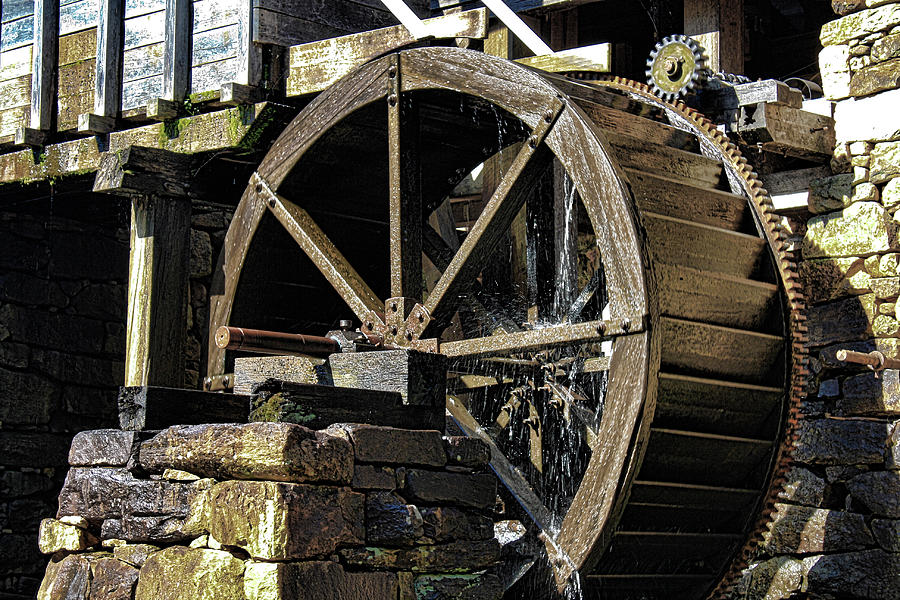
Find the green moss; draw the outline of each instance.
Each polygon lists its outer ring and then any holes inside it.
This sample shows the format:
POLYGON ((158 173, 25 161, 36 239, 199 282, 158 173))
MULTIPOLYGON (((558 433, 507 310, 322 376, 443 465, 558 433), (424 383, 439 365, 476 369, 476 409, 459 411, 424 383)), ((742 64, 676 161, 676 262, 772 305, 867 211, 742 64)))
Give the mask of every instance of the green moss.
POLYGON ((290 400, 285 399, 280 393, 276 393, 259 403, 255 403, 250 415, 250 421, 277 422, 284 422, 298 424, 308 423, 316 419, 317 415, 309 410, 309 408, 301 406, 290 400))

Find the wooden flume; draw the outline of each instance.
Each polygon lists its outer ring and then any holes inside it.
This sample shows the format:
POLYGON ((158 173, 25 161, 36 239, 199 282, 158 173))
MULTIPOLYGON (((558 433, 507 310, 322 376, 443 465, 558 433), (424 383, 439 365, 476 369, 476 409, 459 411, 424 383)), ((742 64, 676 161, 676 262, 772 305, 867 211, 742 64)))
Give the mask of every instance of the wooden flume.
MULTIPOLYGON (((370 61, 321 94, 288 126, 257 169, 237 209, 213 283, 211 331, 232 321, 276 324, 321 310, 351 311, 366 333, 376 333, 398 346, 434 348, 451 354, 447 410, 468 434, 482 437, 494 447, 495 471, 552 543, 560 582, 574 569, 609 598, 700 598, 716 587, 754 526, 754 517, 767 498, 790 418, 788 400, 803 368, 802 332, 794 311, 802 302, 758 184, 735 151, 691 113, 646 96, 636 87, 584 83, 536 72, 487 55, 450 48, 418 48, 370 61), (253 307, 267 298, 240 280, 261 281, 254 255, 276 241, 271 223, 279 223, 300 248, 307 268, 284 272, 291 286, 317 291, 293 302, 253 307), (448 219, 443 200, 462 177, 482 161, 498 173, 461 241, 433 224, 448 219), (554 487, 549 474, 561 469, 560 455, 573 467, 564 488, 554 487), (519 394, 500 425, 496 420, 514 388, 519 394), (424 258, 438 270, 433 279, 423 281, 424 258), (565 189, 574 195, 572 211, 564 210, 565 189), (502 360, 517 366, 504 375, 502 360)), ((208 373, 225 374, 227 355, 210 339, 208 373)))

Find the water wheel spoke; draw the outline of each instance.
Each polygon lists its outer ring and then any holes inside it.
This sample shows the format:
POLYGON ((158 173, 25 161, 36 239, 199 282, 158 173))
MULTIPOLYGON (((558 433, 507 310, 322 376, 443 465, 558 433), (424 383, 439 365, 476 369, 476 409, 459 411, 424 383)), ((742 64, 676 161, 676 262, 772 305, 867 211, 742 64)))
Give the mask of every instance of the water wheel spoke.
POLYGON ((306 210, 277 193, 269 192, 268 206, 270 210, 360 320, 369 321, 377 317, 384 309, 384 304, 347 260, 313 219, 306 210))
POLYGON ((388 108, 389 206, 390 277, 391 298, 405 297, 421 300, 423 291, 422 270, 422 176, 420 160, 420 148, 421 126, 417 104, 407 95, 400 95, 400 80, 399 57, 394 56, 395 66, 389 73, 392 89, 387 99, 388 108))
MULTIPOLYGON (((612 336, 625 333, 619 324, 599 320, 573 324, 566 324, 530 330, 458 341, 440 343, 440 352, 450 357, 482 357, 513 353, 520 353, 568 345, 599 342, 612 336)), ((629 332, 637 332, 637 327, 629 328, 629 332)))
POLYGON ((493 194, 467 235, 460 248, 429 295, 424 307, 435 322, 440 323, 455 311, 460 301, 460 297, 468 291, 501 239, 505 235, 517 214, 552 160, 553 156, 549 149, 541 143, 551 129, 563 105, 558 101, 547 115, 549 119, 542 119, 535 128, 528 143, 523 144, 512 164, 502 178, 493 194))

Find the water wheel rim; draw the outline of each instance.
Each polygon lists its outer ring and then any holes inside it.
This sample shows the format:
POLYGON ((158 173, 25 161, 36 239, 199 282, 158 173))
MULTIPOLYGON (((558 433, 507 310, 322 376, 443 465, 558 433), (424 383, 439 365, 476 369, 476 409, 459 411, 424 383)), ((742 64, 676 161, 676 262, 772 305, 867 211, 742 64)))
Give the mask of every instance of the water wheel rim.
MULTIPOLYGON (((390 98, 392 80, 399 75, 401 93, 435 89, 477 96, 509 112, 536 131, 551 111, 557 113, 543 140, 574 181, 594 229, 607 272, 612 330, 607 333, 616 336, 603 421, 615 443, 605 443, 593 452, 580 487, 552 545, 564 571, 581 568, 606 545, 624 501, 623 494, 640 461, 641 438, 647 434, 642 416, 653 404, 656 380, 649 375, 658 371, 659 353, 653 333, 654 306, 646 253, 641 236, 638 217, 624 172, 617 164, 603 135, 579 108, 536 72, 493 56, 453 48, 419 48, 383 57, 360 67, 313 100, 283 131, 259 166, 242 197, 223 245, 233 252, 219 261, 213 286, 223 293, 211 295, 210 330, 228 322, 241 270, 253 236, 264 214, 272 210, 284 224, 298 215, 297 206, 279 192, 282 183, 312 145, 328 128, 365 106, 390 98), (469 76, 464 79, 457 77, 460 69, 469 76)), ((378 298, 350 267, 339 260, 331 266, 330 282, 362 321, 385 320, 378 298)), ((224 369, 224 353, 210 341, 207 372, 214 375, 224 369)), ((307 252, 332 253, 306 231, 307 252)))

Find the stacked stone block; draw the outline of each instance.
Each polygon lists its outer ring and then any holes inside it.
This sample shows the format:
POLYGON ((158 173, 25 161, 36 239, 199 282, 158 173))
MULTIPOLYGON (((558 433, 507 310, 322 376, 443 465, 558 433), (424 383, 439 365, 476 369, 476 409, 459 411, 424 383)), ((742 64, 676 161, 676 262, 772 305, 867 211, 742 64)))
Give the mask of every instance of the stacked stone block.
POLYGON ((801 249, 800 273, 810 305, 808 317, 811 376, 790 472, 775 505, 774 518, 759 545, 756 558, 738 582, 734 598, 856 598, 879 599, 900 597, 900 381, 896 370, 878 375, 867 369, 839 362, 834 355, 841 348, 865 352, 875 350, 900 359, 900 213, 900 19, 900 3, 881 0, 859 0, 831 3, 842 17, 822 27, 820 65, 826 96, 835 102, 837 145, 831 165, 834 175, 811 184, 809 207, 814 216, 808 222, 801 249))
POLYGON ((54 510, 55 499, 65 475, 67 449, 74 433, 85 428, 114 425, 116 417, 116 389, 122 382, 125 335, 125 304, 128 261, 127 212, 117 212, 113 201, 106 205, 105 223, 67 217, 85 204, 80 198, 69 195, 58 198, 48 214, 27 201, 21 204, 34 214, 0 212, 0 461, 0 598, 33 598, 45 563, 35 547, 40 519, 54 510))
POLYGON ((60 497, 57 518, 42 521, 39 550, 52 556, 38 595, 39 600, 70 598, 143 600, 217 598, 257 600, 341 599, 394 600, 467 598, 475 600, 501 597, 500 579, 490 571, 501 557, 491 517, 496 500, 496 480, 486 469, 490 450, 479 440, 441 436, 438 431, 416 431, 347 423, 319 431, 288 423, 253 423, 241 425, 175 426, 154 434, 108 430, 87 431, 76 436, 69 455, 71 467, 60 497))

